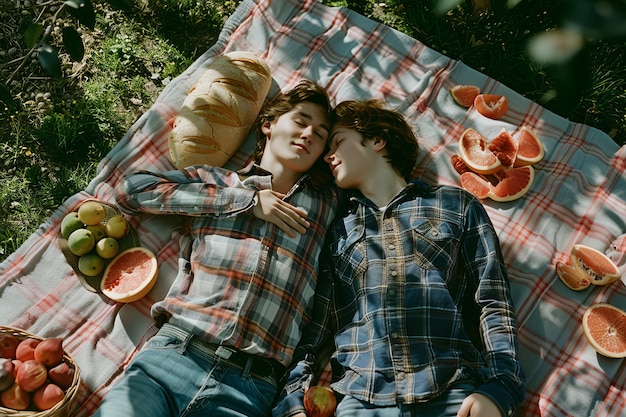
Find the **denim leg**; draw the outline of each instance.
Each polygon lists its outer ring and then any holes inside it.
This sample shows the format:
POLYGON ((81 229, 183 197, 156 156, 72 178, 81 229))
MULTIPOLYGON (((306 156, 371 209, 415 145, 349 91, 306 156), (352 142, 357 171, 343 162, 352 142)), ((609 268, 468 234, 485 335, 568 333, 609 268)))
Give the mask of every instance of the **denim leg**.
POLYGON ((121 379, 105 397, 94 417, 144 416, 157 417, 205 417, 209 415, 215 417, 264 417, 271 414, 271 405, 276 393, 276 387, 269 382, 253 377, 241 370, 190 349, 187 345, 188 340, 179 340, 174 337, 156 334, 130 363, 121 379))
POLYGON ((156 335, 149 342, 131 361, 122 378, 105 397, 99 409, 94 415, 95 417, 142 416, 161 417, 178 416, 180 412, 196 394, 202 386, 208 373, 213 370, 200 368, 194 360, 185 355, 183 342, 173 338, 156 335))
POLYGON ((345 396, 338 405, 336 412, 336 417, 455 417, 463 401, 475 388, 474 383, 466 383, 464 382, 455 384, 449 389, 439 396, 424 403, 410 404, 401 404, 385 407, 377 406, 361 401, 349 396, 345 396))
POLYGON ((336 410, 336 417, 401 417, 401 410, 397 405, 395 406, 381 407, 372 405, 349 396, 345 396, 339 403, 336 410))

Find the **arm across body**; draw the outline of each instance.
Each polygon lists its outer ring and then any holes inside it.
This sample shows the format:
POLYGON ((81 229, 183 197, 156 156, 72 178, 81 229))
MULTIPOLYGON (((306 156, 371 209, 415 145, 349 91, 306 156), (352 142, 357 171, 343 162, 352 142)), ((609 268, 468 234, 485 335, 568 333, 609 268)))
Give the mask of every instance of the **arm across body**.
MULTIPOLYGON (((185 169, 163 173, 156 173, 143 171, 129 175, 116 188, 116 197, 118 204, 123 211, 130 214, 142 213, 161 214, 180 214, 188 216, 231 216, 253 209, 253 214, 258 218, 275 224, 291 237, 295 237, 296 233, 304 233, 310 225, 306 219, 307 215, 305 210, 287 203, 284 199, 285 195, 271 190, 271 188, 245 187, 236 172, 209 166, 194 166, 185 169)), ((271 187, 270 176, 267 175, 266 187, 271 187)))
POLYGON ((242 187, 237 172, 209 166, 192 166, 182 170, 159 173, 143 171, 129 175, 116 187, 116 200, 121 209, 128 214, 144 213, 159 214, 181 214, 189 216, 199 216, 208 215, 223 216, 234 215, 252 208, 256 202, 256 189, 242 187))

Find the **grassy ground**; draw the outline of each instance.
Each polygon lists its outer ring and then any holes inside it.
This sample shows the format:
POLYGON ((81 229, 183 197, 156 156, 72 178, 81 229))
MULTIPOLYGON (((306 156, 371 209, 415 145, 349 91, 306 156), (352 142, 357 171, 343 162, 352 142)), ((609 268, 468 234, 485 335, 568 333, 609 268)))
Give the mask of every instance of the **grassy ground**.
MULTIPOLYGON (((16 106, 0 106, 0 258, 5 259, 68 197, 85 188, 95 173, 97 164, 138 117, 149 108, 167 82, 180 73, 214 42, 226 18, 232 14, 240 0, 134 0, 131 10, 121 11, 103 1, 93 0, 96 17, 93 30, 78 24, 59 0, 0 0, 0 83, 7 85, 16 106), (74 63, 61 48, 62 79, 50 79, 30 52, 22 36, 31 22, 53 23, 50 44, 60 47, 63 26, 77 27, 85 46, 84 59, 74 63)), ((577 12, 570 9, 575 0, 548 0, 493 2, 493 9, 477 14, 470 0, 462 1, 448 12, 435 10, 440 1, 391 0, 384 2, 370 0, 325 2, 345 6, 406 33, 438 51, 468 64, 564 117, 600 128, 621 144, 626 143, 626 74, 624 38, 607 38, 603 32, 591 32, 583 50, 568 63, 557 66, 539 66, 526 54, 528 41, 536 34, 576 21, 577 12)))

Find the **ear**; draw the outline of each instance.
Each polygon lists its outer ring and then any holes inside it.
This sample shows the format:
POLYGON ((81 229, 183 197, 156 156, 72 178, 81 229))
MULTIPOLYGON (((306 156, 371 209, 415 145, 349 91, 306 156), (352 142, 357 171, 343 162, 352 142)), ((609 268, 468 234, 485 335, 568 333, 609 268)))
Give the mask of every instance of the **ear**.
POLYGON ((374 140, 373 149, 377 152, 382 151, 386 146, 386 140, 379 138, 375 138, 374 140))
POLYGON ((271 131, 271 122, 267 121, 262 124, 261 129, 262 133, 268 138, 270 137, 271 131))

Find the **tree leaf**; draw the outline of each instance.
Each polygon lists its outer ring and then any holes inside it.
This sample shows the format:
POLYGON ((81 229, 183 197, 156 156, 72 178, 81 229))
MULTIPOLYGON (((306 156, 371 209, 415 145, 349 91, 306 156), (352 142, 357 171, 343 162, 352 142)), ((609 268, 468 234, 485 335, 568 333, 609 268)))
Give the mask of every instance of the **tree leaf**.
POLYGON ((51 46, 47 44, 43 44, 38 52, 38 58, 39 62, 42 67, 51 77, 56 78, 62 78, 62 74, 60 62, 57 50, 51 46))
POLYGON ((13 98, 8 88, 4 83, 0 83, 0 102, 3 102, 8 108, 12 108, 16 106, 16 103, 13 98))
POLYGON ((68 12, 73 16, 81 23, 90 29, 93 30, 95 26, 95 13, 92 4, 90 0, 66 0, 65 3, 69 7, 68 12))
POLYGON ((29 49, 34 47, 37 43, 40 37, 43 32, 43 25, 36 23, 32 23, 25 29, 24 36, 26 45, 29 49))
POLYGON ((116 8, 124 11, 128 11, 132 10, 133 6, 134 5, 133 0, 106 0, 110 5, 116 8))
POLYGON ((85 52, 84 45, 81 37, 79 33, 72 27, 67 26, 63 28, 63 43, 65 48, 73 60, 78 61, 82 61, 85 52))

